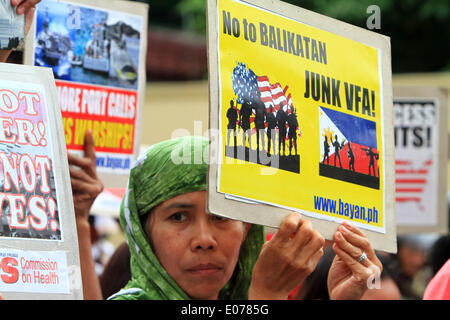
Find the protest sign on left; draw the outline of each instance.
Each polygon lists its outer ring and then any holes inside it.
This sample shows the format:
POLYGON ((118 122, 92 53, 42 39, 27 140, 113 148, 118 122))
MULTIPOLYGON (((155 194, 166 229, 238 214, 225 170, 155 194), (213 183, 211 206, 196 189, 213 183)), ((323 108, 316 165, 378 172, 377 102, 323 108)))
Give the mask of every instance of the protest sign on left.
POLYGON ((0 64, 0 250, 2 254, 0 291, 17 293, 17 298, 28 298, 30 294, 63 294, 65 298, 74 298, 80 295, 79 271, 72 275, 74 287, 70 288, 67 282, 69 278, 68 270, 79 269, 78 247, 74 219, 73 203, 70 184, 66 151, 62 131, 62 118, 57 103, 54 79, 49 69, 7 64, 0 64), (58 257, 50 257, 61 267, 55 269, 53 274, 47 274, 48 267, 41 270, 47 272, 41 282, 39 277, 40 267, 34 269, 25 279, 36 276, 36 281, 19 281, 30 269, 22 266, 21 261, 36 261, 41 267, 57 249, 58 257), (51 275, 58 280, 58 289, 46 290, 40 285, 49 286, 51 275), (62 288, 59 285, 61 279, 64 279, 62 288))
POLYGON ((15 237, 33 239, 50 239, 61 240, 61 232, 59 214, 56 203, 56 189, 53 169, 54 165, 48 120, 46 115, 44 89, 40 84, 29 86, 19 82, 0 80, 0 201, 2 208, 0 235, 4 237, 15 237))

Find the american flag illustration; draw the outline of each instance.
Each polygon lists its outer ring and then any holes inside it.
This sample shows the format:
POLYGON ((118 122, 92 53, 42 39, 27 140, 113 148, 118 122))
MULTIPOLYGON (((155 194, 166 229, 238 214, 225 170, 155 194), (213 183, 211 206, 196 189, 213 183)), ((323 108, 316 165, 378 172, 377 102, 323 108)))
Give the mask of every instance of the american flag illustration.
POLYGON ((290 94, 286 98, 286 94, 288 87, 286 85, 284 90, 278 82, 274 84, 270 84, 269 78, 266 76, 258 76, 258 86, 260 93, 261 97, 261 101, 263 101, 266 107, 268 113, 270 109, 271 104, 277 112, 279 109, 280 103, 283 103, 283 110, 290 113, 290 108, 289 108, 292 104, 292 99, 290 94))
POLYGON ((234 69, 232 75, 232 81, 233 89, 237 97, 237 103, 242 104, 246 99, 250 101, 260 99, 265 105, 268 112, 271 104, 274 107, 275 113, 279 108, 280 103, 283 102, 283 110, 290 114, 290 107, 293 106, 292 98, 290 93, 286 97, 288 86, 281 87, 280 83, 271 84, 269 80, 268 76, 258 76, 244 63, 238 63, 234 69))
POLYGON ((260 97, 260 93, 258 89, 257 75, 244 63, 238 63, 236 67, 233 69, 232 78, 232 84, 233 90, 237 97, 237 103, 242 104, 246 100, 251 101, 255 100, 260 97))
POLYGON ((422 199, 424 193, 424 189, 429 179, 428 175, 430 167, 433 163, 431 159, 424 162, 420 168, 414 168, 413 164, 411 160, 404 160, 398 159, 395 161, 396 165, 396 203, 414 202, 418 203, 421 209, 423 210, 422 199))
MULTIPOLYGON (((244 103, 245 100, 252 101, 259 99, 265 104, 267 112, 270 112, 270 106, 273 106, 273 112, 275 116, 280 107, 280 103, 283 103, 283 110, 288 115, 292 113, 293 102, 291 93, 287 93, 289 86, 282 87, 280 83, 278 82, 271 84, 268 75, 258 76, 248 67, 246 63, 238 63, 234 69, 232 75, 232 87, 237 97, 236 102, 240 104, 244 103)), ((301 131, 297 128, 299 137, 301 137, 301 131)), ((255 133, 257 129, 253 128, 251 134, 255 133)), ((288 125, 286 124, 287 133, 289 130, 288 125)), ((254 118, 250 118, 251 122, 253 122, 254 118)), ((267 121, 266 123, 266 131, 267 129, 267 121)))

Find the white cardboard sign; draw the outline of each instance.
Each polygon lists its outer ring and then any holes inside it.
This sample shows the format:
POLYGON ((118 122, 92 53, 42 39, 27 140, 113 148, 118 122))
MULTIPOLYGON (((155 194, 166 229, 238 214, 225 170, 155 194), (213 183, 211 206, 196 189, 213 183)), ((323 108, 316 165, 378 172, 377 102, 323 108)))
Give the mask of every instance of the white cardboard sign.
POLYGON ((397 223, 399 233, 422 232, 448 232, 447 213, 447 163, 446 159, 448 151, 447 94, 445 90, 437 88, 413 87, 394 87, 394 120, 396 160, 396 201, 397 223))
POLYGON ((0 292, 4 292, 5 299, 78 299, 82 297, 78 244, 66 148, 64 140, 61 113, 58 106, 56 88, 51 69, 11 64, 0 63, 0 255, 1 259, 0 270, 0 292), (35 261, 42 266, 29 267, 30 261, 35 261), (49 269, 49 262, 57 263, 57 268, 49 269))

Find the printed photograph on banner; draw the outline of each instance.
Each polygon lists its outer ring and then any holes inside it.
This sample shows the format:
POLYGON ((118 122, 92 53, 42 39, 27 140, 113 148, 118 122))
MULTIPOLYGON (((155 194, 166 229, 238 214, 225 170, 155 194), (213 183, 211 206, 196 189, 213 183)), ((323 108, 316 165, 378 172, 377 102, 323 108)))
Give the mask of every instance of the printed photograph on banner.
POLYGON ((437 224, 438 218, 438 191, 439 169, 438 163, 439 143, 439 108, 438 101, 433 99, 422 99, 394 98, 394 119, 396 162, 395 176, 396 180, 396 199, 397 225, 431 226, 437 224))
POLYGON ((58 207, 54 175, 55 165, 52 155, 52 150, 46 105, 46 99, 43 88, 35 84, 31 86, 13 81, 0 80, 0 206, 1 210, 0 223, 0 237, 36 239, 61 240, 61 234, 60 215, 58 207))
POLYGON ((137 89, 138 80, 140 31, 142 26, 141 18, 121 12, 95 9, 83 6, 51 0, 44 0, 37 5, 36 22, 35 55, 35 65, 52 68, 56 79, 124 88, 137 89))
POLYGON ((297 21, 239 0, 218 0, 217 19, 219 126, 219 155, 217 171, 217 191, 227 196, 297 211, 307 216, 335 222, 350 221, 359 227, 385 234, 384 157, 384 127, 380 51, 376 48, 297 21))
MULTIPOLYGON (((36 28, 32 32, 25 54, 25 62, 36 66, 52 68, 58 93, 58 97, 63 119, 64 132, 67 149, 73 154, 80 155, 84 152, 84 139, 88 130, 92 131, 97 159, 97 170, 104 178, 116 174, 124 176, 128 174, 132 161, 138 156, 135 144, 139 136, 140 119, 138 114, 143 107, 143 89, 145 85, 145 57, 147 38, 146 34, 147 22, 147 4, 137 4, 128 10, 126 2, 111 2, 101 1, 86 5, 73 1, 42 0, 37 6, 36 17, 36 28)), ((126 183, 124 179, 108 179, 119 183, 106 186, 119 187, 126 183)))
POLYGON ((11 0, 0 0, 0 50, 9 50, 16 49, 23 41, 25 33, 25 20, 24 15, 16 15, 16 8, 11 4, 11 0))

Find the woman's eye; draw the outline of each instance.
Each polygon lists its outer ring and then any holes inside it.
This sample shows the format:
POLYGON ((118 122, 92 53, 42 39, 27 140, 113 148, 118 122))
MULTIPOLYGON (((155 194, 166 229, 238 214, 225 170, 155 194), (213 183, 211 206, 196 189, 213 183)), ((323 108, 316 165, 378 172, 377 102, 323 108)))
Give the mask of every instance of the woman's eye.
POLYGON ((220 216, 216 215, 212 215, 212 219, 219 222, 224 222, 229 220, 230 219, 220 216))
POLYGON ((185 221, 187 217, 186 214, 185 214, 181 212, 177 212, 173 214, 170 217, 170 219, 176 222, 181 222, 185 221))

